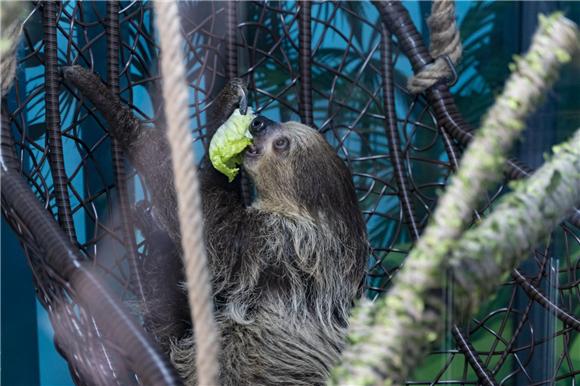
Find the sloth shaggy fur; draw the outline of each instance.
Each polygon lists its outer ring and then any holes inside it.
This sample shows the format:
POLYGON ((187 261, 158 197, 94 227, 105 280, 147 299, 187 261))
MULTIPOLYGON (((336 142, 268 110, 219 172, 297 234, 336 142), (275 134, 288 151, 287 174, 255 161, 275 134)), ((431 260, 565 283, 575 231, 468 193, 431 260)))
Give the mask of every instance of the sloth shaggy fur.
MULTIPOLYGON (((202 186, 205 240, 213 283, 215 311, 220 333, 220 383, 224 385, 315 385, 324 384, 343 347, 349 313, 353 302, 360 292, 368 249, 364 224, 348 169, 318 132, 297 122, 271 123, 267 130, 254 138, 260 149, 259 155, 245 156, 243 167, 255 186, 256 198, 249 207, 243 206, 239 178, 231 184, 204 159, 200 172, 202 186), (282 137, 286 146, 278 150, 274 144, 282 137)), ((183 280, 179 229, 169 153, 164 133, 157 128, 145 128, 121 102, 89 71, 76 66, 63 69, 65 79, 76 86, 102 113, 110 125, 110 134, 122 144, 131 162, 143 177, 151 194, 152 208, 139 212, 140 225, 149 247, 149 253, 140 266, 145 286, 144 324, 166 351, 188 385, 195 385, 195 341, 192 335, 186 296, 180 284, 183 280)), ((238 105, 244 83, 234 78, 212 103, 208 112, 209 138, 238 105)))

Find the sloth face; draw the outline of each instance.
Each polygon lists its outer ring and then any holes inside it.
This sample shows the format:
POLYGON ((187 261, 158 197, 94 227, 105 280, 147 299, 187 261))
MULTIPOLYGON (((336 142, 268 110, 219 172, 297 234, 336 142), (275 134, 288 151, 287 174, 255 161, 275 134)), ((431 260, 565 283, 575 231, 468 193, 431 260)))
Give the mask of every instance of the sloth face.
POLYGON ((244 167, 254 179, 259 179, 260 175, 276 173, 282 178, 285 174, 289 179, 297 167, 296 161, 301 159, 306 164, 310 153, 328 150, 329 148, 325 141, 319 133, 313 129, 297 122, 289 122, 281 123, 272 121, 264 117, 257 117, 251 122, 250 131, 253 136, 253 143, 246 151, 244 157, 244 167))
POLYGON ((321 135, 316 130, 297 122, 275 122, 263 117, 257 117, 251 124, 250 131, 254 138, 253 145, 245 152, 243 166, 253 180, 261 205, 282 207, 286 210, 291 207, 317 211, 325 204, 338 204, 347 200, 351 201, 350 191, 352 190, 348 169, 321 135))
MULTIPOLYGON (((244 166, 249 172, 258 168, 260 163, 267 159, 271 161, 279 161, 283 158, 288 156, 290 152, 295 146, 292 142, 292 133, 287 129, 288 123, 284 124, 272 121, 264 117, 257 117, 251 122, 250 131, 253 136, 253 143, 248 149, 245 154, 244 161, 244 166)), ((312 130, 307 127, 306 129, 312 130)))

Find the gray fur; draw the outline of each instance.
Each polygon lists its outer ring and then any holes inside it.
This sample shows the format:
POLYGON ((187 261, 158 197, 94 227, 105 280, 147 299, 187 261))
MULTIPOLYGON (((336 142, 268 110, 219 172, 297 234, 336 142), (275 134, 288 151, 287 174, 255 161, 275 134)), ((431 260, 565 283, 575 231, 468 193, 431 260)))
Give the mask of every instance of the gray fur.
MULTIPOLYGON (((356 295, 360 277, 349 280, 345 274, 361 268, 354 265, 361 260, 356 258, 355 253, 359 252, 346 245, 324 222, 317 224, 309 219, 288 218, 278 214, 264 213, 258 207, 247 210, 265 216, 266 227, 259 235, 265 240, 241 258, 250 260, 239 272, 243 276, 234 288, 230 288, 227 304, 216 314, 222 335, 222 385, 304 385, 323 384, 333 363, 337 360, 342 347, 346 326, 345 322, 352 302, 356 295), (276 278, 272 268, 277 266, 280 278, 276 278), (350 249, 350 254, 340 256, 336 254, 350 249)), ((180 372, 186 376, 188 385, 194 385, 194 339, 190 336, 175 343, 172 349, 172 359, 180 372)))
MULTIPOLYGON (((223 385, 322 385, 342 350, 349 312, 354 300, 360 293, 368 249, 364 222, 360 213, 350 174, 346 167, 318 132, 298 123, 274 124, 265 134, 256 137, 263 151, 257 159, 245 158, 244 167, 256 186, 257 198, 250 207, 244 207, 239 191, 239 181, 230 184, 206 162, 201 167, 205 237, 213 284, 216 317, 221 332, 220 381, 223 385), (275 151, 272 143, 282 137, 289 139, 290 147, 283 151, 275 151)), ((163 171, 162 155, 145 157, 135 147, 164 149, 164 136, 158 135, 153 146, 139 123, 133 123, 134 129, 127 129, 127 117, 116 123, 114 118, 124 116, 118 111, 109 115, 112 136, 117 132, 113 127, 125 125, 122 135, 131 159, 154 193, 153 209, 159 220, 159 228, 173 240, 174 249, 178 250, 179 235, 176 231, 174 197, 170 170, 163 171)), ((179 310, 153 307, 163 315, 148 315, 150 329, 167 349, 171 358, 188 385, 195 385, 195 340, 188 329, 163 328, 179 310)), ((210 136, 237 105, 241 81, 234 79, 216 99, 210 112, 210 136)), ((178 290, 178 282, 168 283, 164 276, 152 275, 148 283, 155 288, 171 286, 172 290, 159 296, 155 290, 150 304, 182 304, 181 311, 187 308, 186 300, 178 290)), ((87 88, 88 71, 75 68, 64 70, 65 77, 74 83, 102 110, 111 96, 104 98, 92 97, 89 89, 96 89, 93 80, 87 88)), ((166 259, 157 261, 162 273, 166 259)))

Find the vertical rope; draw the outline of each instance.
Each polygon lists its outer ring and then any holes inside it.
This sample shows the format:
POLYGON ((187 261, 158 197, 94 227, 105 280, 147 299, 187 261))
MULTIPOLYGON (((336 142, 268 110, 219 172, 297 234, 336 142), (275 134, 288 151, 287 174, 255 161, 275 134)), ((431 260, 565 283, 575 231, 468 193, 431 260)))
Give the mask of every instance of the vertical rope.
POLYGON ((43 4, 45 73, 45 102, 49 163, 53 180, 54 190, 58 212, 58 219, 59 223, 72 242, 76 244, 76 239, 67 185, 68 181, 64 166, 62 136, 60 124, 59 99, 59 78, 57 58, 57 1, 48 1, 43 4))
POLYGON ((186 81, 183 52, 183 45, 177 1, 155 1, 156 25, 159 36, 161 51, 161 68, 163 83, 163 92, 168 141, 170 145, 178 207, 178 212, 187 283, 188 296, 191 309, 196 343, 196 363, 198 384, 206 386, 216 385, 218 380, 218 335, 213 314, 213 305, 207 261, 203 239, 201 203, 199 185, 189 129, 190 125, 188 113, 188 93, 186 81))
MULTIPOLYGON (((127 183, 127 176, 124 161, 124 157, 121 146, 117 140, 111 137, 111 146, 115 183, 117 188, 119 204, 121 225, 123 238, 127 249, 128 260, 130 273, 136 291, 136 295, 142 300, 142 304, 147 308, 141 279, 137 265, 136 242, 135 237, 127 183)), ((108 76, 111 91, 118 97, 120 93, 119 80, 119 52, 120 44, 119 1, 107 1, 107 15, 106 24, 107 46, 108 76)))
POLYGON ((299 24, 299 60, 300 82, 300 98, 299 109, 302 122, 308 126, 312 126, 314 122, 313 118, 311 70, 312 63, 311 42, 312 37, 311 28, 311 1, 299 1, 299 8, 298 16, 299 24))

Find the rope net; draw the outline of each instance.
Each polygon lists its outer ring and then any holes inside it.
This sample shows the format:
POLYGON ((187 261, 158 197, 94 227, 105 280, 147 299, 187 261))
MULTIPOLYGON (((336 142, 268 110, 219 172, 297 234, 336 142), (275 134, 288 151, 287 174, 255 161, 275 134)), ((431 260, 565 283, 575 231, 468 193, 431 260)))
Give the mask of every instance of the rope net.
MULTIPOLYGON (((348 2, 294 3, 278 2, 221 3, 217 2, 183 2, 179 4, 190 99, 189 113, 197 158, 207 149, 206 111, 213 98, 232 75, 249 79, 249 98, 258 113, 277 120, 303 120, 319 130, 351 169, 372 245, 365 292, 371 299, 385 292, 432 212, 438 196, 456 166, 471 130, 459 116, 445 84, 435 86, 431 94, 412 95, 406 88, 407 75, 420 55, 429 55, 419 35, 410 30, 388 30, 393 25, 383 25, 386 9, 391 17, 408 17, 396 4, 383 9, 370 3, 348 2), (392 92, 395 124, 389 121, 387 96, 392 92), (414 52, 408 48, 409 38, 420 43, 414 52)), ((140 297, 135 265, 147 258, 152 246, 126 220, 137 202, 149 200, 140 178, 120 156, 113 157, 106 122, 96 109, 58 79, 50 87, 44 84, 55 77, 54 66, 81 64, 99 74, 110 87, 116 83, 110 67, 118 68, 117 88, 121 98, 145 124, 165 128, 152 3, 120 2, 113 12, 102 2, 36 2, 24 26, 15 85, 3 103, 3 118, 10 124, 19 171, 40 203, 61 223, 80 254, 80 259, 124 302, 135 305, 140 297), (61 134, 61 145, 50 138, 49 128, 61 134), (112 43, 119 47, 105 58, 103 54, 112 43), (57 118, 47 125, 49 106, 57 118), (118 31, 112 23, 111 11, 118 16, 118 31), (53 48, 45 38, 52 34, 53 48), (63 157, 54 157, 60 148, 63 157)), ((453 328, 420 369, 408 380, 407 384, 570 384, 580 371, 577 323, 554 316, 562 309, 569 315, 580 314, 579 268, 580 232, 567 221, 560 226, 475 318, 453 328)), ((26 222, 3 197, 2 212, 19 236, 30 265, 41 302, 47 308, 56 334, 55 343, 69 364, 75 383, 92 385, 147 384, 135 364, 136 354, 107 337, 62 273, 54 269, 26 222)), ((489 194, 478 213, 482 215, 508 187, 507 183, 489 194)), ((131 306, 129 313, 139 321, 140 308, 131 306)), ((527 170, 514 163, 512 169, 523 173, 527 170)))

